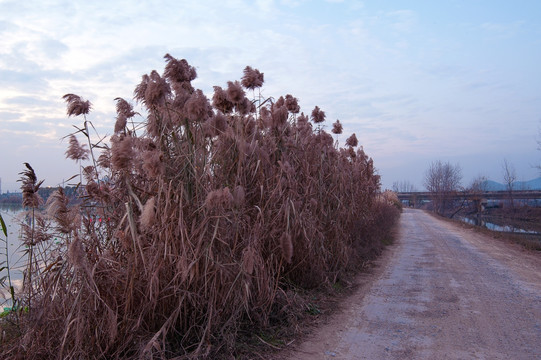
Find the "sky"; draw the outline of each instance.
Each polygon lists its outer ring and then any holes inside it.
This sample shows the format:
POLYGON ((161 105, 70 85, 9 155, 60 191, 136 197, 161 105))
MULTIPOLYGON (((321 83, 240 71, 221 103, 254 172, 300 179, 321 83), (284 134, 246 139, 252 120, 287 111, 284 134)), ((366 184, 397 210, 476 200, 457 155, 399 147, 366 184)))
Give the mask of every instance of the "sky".
POLYGON ((244 67, 249 65, 265 73, 264 96, 293 95, 298 98, 302 111, 309 114, 316 105, 326 112, 328 131, 337 118, 345 125, 341 145, 354 132, 365 151, 374 161, 384 189, 399 181, 407 181, 422 191, 424 174, 431 162, 438 160, 461 166, 464 186, 480 175, 502 183, 504 158, 516 170, 517 180, 529 180, 540 176, 541 152, 537 149, 541 134, 541 1, 459 0, 437 1, 258 0, 88 1, 19 1, 0 0, 0 173, 2 192, 19 190, 18 180, 24 162, 29 162, 45 185, 57 186, 79 172, 77 164, 64 157, 68 142, 65 137, 82 125, 82 118, 67 117, 62 95, 73 92, 92 102, 93 110, 88 116, 100 137, 112 135, 115 119, 115 97, 132 100, 134 89, 143 75, 155 70, 163 73, 165 53, 185 59, 197 69, 198 77, 192 84, 212 98, 212 85, 226 86, 228 80, 240 80, 244 67))

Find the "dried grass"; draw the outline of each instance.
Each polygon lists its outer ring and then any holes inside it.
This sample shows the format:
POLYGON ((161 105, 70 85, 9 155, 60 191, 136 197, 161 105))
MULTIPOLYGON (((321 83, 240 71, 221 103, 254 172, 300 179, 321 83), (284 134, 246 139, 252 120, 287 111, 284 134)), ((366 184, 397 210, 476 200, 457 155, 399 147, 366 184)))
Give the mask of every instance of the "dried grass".
MULTIPOLYGON (((49 212, 57 222, 62 244, 53 250, 43 251, 42 266, 33 268, 33 302, 28 314, 19 318, 21 336, 1 346, 3 358, 19 358, 31 353, 34 358, 203 358, 233 353, 235 337, 243 327, 265 326, 273 317, 286 315, 292 300, 288 287, 314 287, 333 281, 381 247, 381 232, 390 227, 397 216, 396 209, 378 198, 379 180, 371 161, 362 149, 340 149, 333 142, 331 135, 320 129, 314 132, 305 114, 297 115, 300 109, 296 99, 290 95, 275 103, 259 99, 247 100, 239 82, 229 82, 227 90, 215 86, 212 107, 201 91, 192 89, 190 82, 195 78, 195 70, 185 61, 166 56, 167 64, 163 78, 155 71, 145 76, 135 91, 135 97, 148 111, 144 131, 128 132, 123 119, 116 127, 111 149, 105 149, 99 159, 95 173, 103 175, 99 185, 90 178, 82 195, 83 203, 73 213, 60 191, 49 203, 49 212), (81 222, 69 223, 77 212, 81 222)), ((263 74, 247 66, 242 81, 244 88, 253 90, 263 84, 263 74)), ((117 111, 122 118, 135 116, 129 103, 117 99, 117 111)), ((312 113, 314 124, 324 122, 325 114, 317 106, 312 113)), ((30 197, 37 179, 23 183, 30 197)))

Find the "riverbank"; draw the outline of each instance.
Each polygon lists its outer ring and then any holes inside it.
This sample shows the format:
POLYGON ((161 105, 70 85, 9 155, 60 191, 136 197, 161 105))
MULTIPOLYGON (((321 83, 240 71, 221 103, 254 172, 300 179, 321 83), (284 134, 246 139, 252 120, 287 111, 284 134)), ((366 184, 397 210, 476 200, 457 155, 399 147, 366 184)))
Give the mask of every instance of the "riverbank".
POLYGON ((454 223, 464 228, 484 234, 500 241, 518 244, 528 250, 537 251, 541 251, 541 208, 522 207, 513 209, 504 209, 500 208, 488 209, 477 215, 470 212, 462 211, 456 214, 452 219, 439 216, 430 211, 430 213, 443 220, 454 223))

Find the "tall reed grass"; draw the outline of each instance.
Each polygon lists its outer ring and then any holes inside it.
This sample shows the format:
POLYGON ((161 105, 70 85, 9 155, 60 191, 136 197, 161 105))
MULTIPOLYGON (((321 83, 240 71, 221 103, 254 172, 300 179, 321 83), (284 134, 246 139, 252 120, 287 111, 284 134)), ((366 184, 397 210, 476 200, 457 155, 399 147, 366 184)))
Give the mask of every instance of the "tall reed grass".
MULTIPOLYGON (((90 102, 72 93, 65 96, 70 116, 83 116, 84 124, 71 138, 66 156, 77 161, 95 159, 81 171, 81 204, 71 205, 61 188, 50 198, 33 231, 28 231, 32 246, 42 246, 37 259, 30 261, 22 301, 29 305, 28 312, 16 318, 20 336, 2 340, 3 358, 174 358, 212 357, 229 352, 242 326, 264 326, 276 310, 278 301, 287 301, 288 287, 315 287, 335 280, 381 249, 381 243, 399 212, 379 195, 380 183, 372 162, 352 134, 342 149, 324 129, 325 113, 317 107, 308 116, 301 112, 295 96, 263 99, 257 90, 264 84, 264 74, 247 66, 241 80, 214 87, 212 100, 191 85, 197 71, 185 61, 166 55, 165 72, 144 75, 133 96, 144 109, 144 116, 137 114, 128 100, 116 98, 117 117, 110 145, 101 138, 91 142, 90 102), (62 240, 60 245, 50 246, 52 231, 62 240), (85 137, 89 147, 80 144, 77 137, 85 137)), ((32 197, 38 182, 33 173, 23 173, 23 183, 29 188, 27 205, 36 210, 39 200, 32 197)), ((343 132, 339 120, 332 127, 335 134, 343 132)))

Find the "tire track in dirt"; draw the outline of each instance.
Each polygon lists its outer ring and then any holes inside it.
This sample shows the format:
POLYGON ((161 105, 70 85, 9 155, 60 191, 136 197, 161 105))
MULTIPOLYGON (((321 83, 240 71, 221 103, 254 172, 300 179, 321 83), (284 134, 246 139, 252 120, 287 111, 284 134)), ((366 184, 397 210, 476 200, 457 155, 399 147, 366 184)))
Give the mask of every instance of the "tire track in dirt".
POLYGON ((388 255, 387 261, 373 277, 372 281, 346 300, 342 311, 291 352, 290 359, 541 359, 541 255, 524 252, 518 248, 444 222, 421 211, 406 209, 402 215, 399 239, 388 255))

